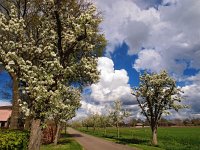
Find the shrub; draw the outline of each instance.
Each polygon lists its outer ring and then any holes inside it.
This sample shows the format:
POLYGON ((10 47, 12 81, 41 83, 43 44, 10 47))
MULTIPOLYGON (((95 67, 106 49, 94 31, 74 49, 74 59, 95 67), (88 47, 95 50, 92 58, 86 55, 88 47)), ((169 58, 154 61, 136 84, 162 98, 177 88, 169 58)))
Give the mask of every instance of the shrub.
POLYGON ((27 148, 29 137, 29 132, 25 131, 13 130, 0 130, 0 150, 26 150, 27 148))

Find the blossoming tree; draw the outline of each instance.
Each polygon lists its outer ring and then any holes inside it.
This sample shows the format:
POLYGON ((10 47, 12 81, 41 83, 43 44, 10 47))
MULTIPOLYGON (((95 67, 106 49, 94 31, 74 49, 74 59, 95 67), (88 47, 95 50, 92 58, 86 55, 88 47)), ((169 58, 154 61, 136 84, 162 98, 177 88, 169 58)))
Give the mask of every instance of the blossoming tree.
POLYGON ((138 88, 134 89, 133 93, 131 93, 135 96, 142 111, 142 114, 146 117, 148 122, 149 122, 152 132, 152 142, 153 146, 158 144, 157 139, 157 133, 158 123, 161 118, 162 114, 169 114, 169 109, 174 109, 177 111, 181 108, 187 107, 185 106, 180 104, 181 100, 181 90, 176 85, 176 81, 169 76, 166 71, 163 71, 158 74, 156 73, 148 74, 147 72, 140 76, 140 83, 138 88))
MULTIPOLYGON (((21 107, 25 114, 32 117, 32 124, 29 145, 29 149, 39 149, 41 136, 41 126, 45 119, 49 117, 52 112, 51 108, 58 108, 59 105, 64 107, 59 107, 63 112, 67 108, 69 111, 66 119, 68 119, 69 114, 73 114, 75 109, 80 106, 65 102, 70 100, 62 95, 68 93, 75 94, 73 90, 68 90, 73 87, 81 87, 93 83, 98 80, 97 61, 97 54, 101 51, 105 44, 104 36, 99 31, 98 26, 101 20, 94 6, 90 3, 84 1, 70 0, 55 0, 49 1, 45 0, 25 1, 17 1, 17 6, 14 1, 10 0, 7 7, 0 14, 0 51, 1 53, 0 60, 10 74, 13 73, 16 78, 16 92, 19 92, 19 86, 21 91, 29 96, 29 101, 20 101, 21 107), (69 109, 66 107, 74 107, 69 109)), ((18 97, 13 99, 18 103, 19 94, 16 94, 18 97)))
POLYGON ((130 113, 127 111, 122 109, 122 102, 120 100, 116 100, 115 102, 114 100, 114 104, 113 107, 110 112, 109 115, 109 116, 111 120, 112 124, 114 124, 117 129, 117 136, 119 139, 120 134, 119 129, 120 126, 119 125, 124 119, 130 116, 130 113))
POLYGON ((66 124, 66 122, 75 116, 76 112, 77 109, 81 106, 80 103, 81 96, 80 95, 80 91, 71 87, 67 87, 62 89, 66 89, 61 92, 59 92, 59 95, 55 95, 55 100, 54 105, 55 106, 51 107, 51 110, 49 114, 49 119, 55 120, 54 121, 56 125, 56 132, 54 140, 54 144, 56 145, 58 141, 59 136, 60 134, 61 124, 64 123, 66 124), (59 101, 57 100, 58 98, 59 100, 59 101))

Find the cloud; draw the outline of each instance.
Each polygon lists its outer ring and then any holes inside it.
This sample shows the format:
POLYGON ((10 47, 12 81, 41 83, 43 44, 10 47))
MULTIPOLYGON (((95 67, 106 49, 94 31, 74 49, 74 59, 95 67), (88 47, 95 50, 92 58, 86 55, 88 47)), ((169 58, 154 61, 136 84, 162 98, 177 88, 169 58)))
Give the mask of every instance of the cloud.
POLYGON ((146 49, 138 53, 138 59, 136 60, 134 65, 133 66, 137 71, 144 70, 148 70, 149 68, 150 65, 151 67, 151 71, 156 72, 164 69, 165 67, 166 69, 166 65, 162 58, 161 54, 158 52, 152 49, 146 49), (143 61, 144 60, 146 61, 143 61))
POLYGON ((115 51, 115 48, 124 42, 129 46, 128 55, 139 55, 137 60, 133 66, 138 70, 147 69, 155 71, 159 71, 162 68, 181 76, 186 68, 200 69, 200 29, 199 31, 200 23, 200 1, 194 0, 155 0, 157 1, 149 0, 150 1, 144 0, 95 0, 95 2, 100 10, 101 10, 104 17, 104 20, 101 26, 108 40, 109 44, 107 48, 107 53, 111 53, 115 51), (145 66, 150 60, 152 65, 145 66), (152 57, 152 52, 159 58, 152 57), (153 49, 150 52, 149 49, 153 49))
MULTIPOLYGON (((154 48, 155 52, 160 54, 159 57, 162 56, 162 63, 168 71, 173 72, 181 76, 186 68, 200 69, 200 60, 199 62, 200 54, 200 32, 199 28, 200 24, 200 14, 199 10, 200 5, 200 1, 190 0, 192 1, 184 0, 178 0, 175 4, 168 6, 160 6, 158 9, 159 17, 159 21, 151 26, 151 30, 150 35, 143 46, 147 50, 149 47, 154 48)), ((147 60, 139 56, 139 61, 144 61, 143 63, 144 65, 147 60)), ((153 58, 151 58, 152 62, 159 63, 160 59, 156 59, 157 61, 153 58)), ((149 65, 148 69, 155 70, 154 65, 149 65)), ((140 64, 141 69, 146 67, 140 64)), ((158 67, 157 71, 160 69, 158 67)), ((134 66, 138 67, 137 65, 134 66)))
POLYGON ((139 7, 137 3, 132 0, 95 0, 95 2, 102 13, 104 17, 104 20, 101 26, 104 32, 109 44, 107 48, 107 53, 115 51, 115 47, 125 42, 127 43, 130 49, 129 50, 129 54, 136 54, 140 48, 142 44, 146 41, 148 36, 149 36, 150 30, 152 28, 148 28, 154 23, 157 22, 159 15, 155 9, 150 7, 147 11, 139 7))
POLYGON ((172 115, 167 116, 167 118, 173 119, 176 118, 184 119, 187 118, 193 118, 200 117, 200 92, 199 94, 200 88, 200 72, 193 76, 191 76, 185 79, 185 80, 187 84, 180 89, 184 92, 182 96, 183 96, 182 102, 181 103, 189 106, 189 108, 187 109, 182 109, 177 112, 173 110, 171 110, 172 115))
POLYGON ((200 91, 199 93, 200 89, 200 71, 197 75, 193 76, 187 78, 187 80, 191 82, 191 84, 189 85, 185 85, 187 86, 182 87, 182 89, 184 92, 185 99, 187 100, 186 103, 191 106, 190 113, 195 114, 200 114, 200 91))
POLYGON ((83 94, 81 111, 83 111, 87 113, 106 113, 106 109, 108 109, 115 100, 120 99, 124 105, 126 107, 130 107, 136 104, 136 100, 134 98, 131 93, 131 88, 129 84, 128 85, 129 78, 125 69, 117 70, 114 69, 114 64, 112 60, 106 57, 100 57, 98 60, 98 69, 100 72, 100 78, 98 82, 99 83, 93 84, 89 87, 88 86, 86 91, 90 91, 89 94, 87 92, 83 94))
POLYGON ((99 106, 94 104, 88 103, 85 101, 81 101, 81 106, 82 104, 81 108, 84 112, 85 110, 85 115, 88 114, 92 114, 93 112, 93 114, 97 113, 100 114, 104 111, 105 107, 103 106, 99 106))
POLYGON ((130 86, 128 83, 129 78, 127 74, 126 70, 122 69, 120 70, 116 70, 114 69, 114 65, 112 60, 106 57, 100 57, 98 61, 98 68, 100 71, 100 79, 98 83, 91 85, 91 97, 94 101, 103 102, 108 102, 113 101, 117 99, 121 99, 126 100, 132 99, 132 95, 130 94, 131 90, 130 86))
POLYGON ((11 106, 12 105, 11 102, 7 102, 6 100, 0 100, 0 106, 11 106))

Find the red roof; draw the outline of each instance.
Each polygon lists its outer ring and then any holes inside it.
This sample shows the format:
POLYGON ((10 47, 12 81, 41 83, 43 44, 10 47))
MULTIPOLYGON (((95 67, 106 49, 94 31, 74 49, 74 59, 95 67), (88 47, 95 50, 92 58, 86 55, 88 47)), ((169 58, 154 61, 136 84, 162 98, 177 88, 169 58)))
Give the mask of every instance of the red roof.
POLYGON ((8 119, 11 115, 12 110, 8 109, 2 109, 4 110, 0 110, 0 121, 7 121, 8 119))

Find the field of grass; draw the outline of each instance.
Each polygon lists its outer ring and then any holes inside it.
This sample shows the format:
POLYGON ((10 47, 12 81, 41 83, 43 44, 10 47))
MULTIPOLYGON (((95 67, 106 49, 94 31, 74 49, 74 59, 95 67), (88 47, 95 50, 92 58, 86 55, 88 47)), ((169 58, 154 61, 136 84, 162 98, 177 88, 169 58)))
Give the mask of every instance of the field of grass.
POLYGON ((120 137, 121 138, 117 139, 117 133, 116 128, 109 128, 107 129, 107 133, 108 134, 104 135, 104 130, 102 129, 97 129, 94 132, 92 128, 87 129, 85 128, 79 128, 80 131, 96 136, 104 138, 108 140, 111 140, 118 143, 125 144, 145 150, 164 150, 162 149, 169 150, 200 150, 200 127, 170 127, 168 128, 159 128, 158 131, 158 141, 159 145, 157 147, 151 146, 151 132, 149 128, 120 128, 120 137))
POLYGON ((58 144, 59 145, 48 144, 50 145, 43 145, 41 146, 41 150, 83 150, 82 146, 73 139, 68 136, 70 135, 62 135, 62 138, 59 139, 58 144))

